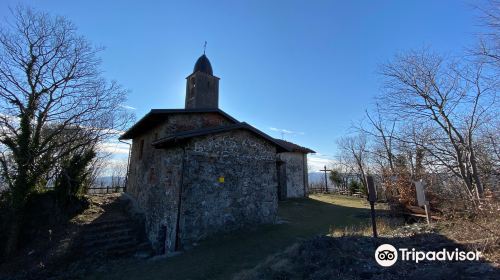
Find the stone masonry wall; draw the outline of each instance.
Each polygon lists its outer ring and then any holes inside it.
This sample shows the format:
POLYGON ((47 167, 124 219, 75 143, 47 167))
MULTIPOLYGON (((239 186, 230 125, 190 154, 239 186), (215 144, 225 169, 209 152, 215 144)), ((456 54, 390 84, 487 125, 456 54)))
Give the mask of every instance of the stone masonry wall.
POLYGON ((177 218, 177 205, 182 167, 182 148, 177 148, 168 150, 157 150, 155 154, 143 155, 143 159, 130 167, 130 172, 127 191, 135 200, 137 207, 144 213, 145 221, 145 230, 150 241, 153 247, 161 254, 164 250, 173 252, 175 244, 175 230, 177 218))
POLYGON ((127 193, 135 200, 136 208, 143 212, 145 218, 146 232, 153 246, 160 253, 164 250, 173 252, 175 244, 175 231, 177 219, 177 206, 181 177, 183 151, 180 147, 166 150, 162 149, 155 149, 150 145, 154 141, 164 137, 174 132, 232 123, 217 113, 198 113, 196 114, 179 114, 169 116, 164 123, 154 128, 137 138, 133 139, 127 185, 127 193), (143 147, 141 152, 141 144, 143 140, 143 147))
POLYGON ((155 149, 151 146, 152 142, 173 132, 230 123, 230 121, 217 114, 181 114, 171 116, 162 124, 133 140, 127 186, 127 192, 135 201, 136 207, 144 213, 147 236, 158 253, 174 251, 179 189, 182 181, 184 186, 181 215, 181 244, 189 244, 218 231, 229 230, 248 224, 271 222, 275 220, 277 210, 275 156, 275 147, 267 142, 246 131, 236 131, 195 138, 186 147, 184 169, 183 164, 184 149, 180 147, 165 149, 155 149), (218 181, 222 175, 225 179, 223 184, 218 181), (141 141, 144 141, 142 152, 140 151, 141 141))
POLYGON ((295 152, 286 152, 284 153, 279 153, 278 156, 279 159, 285 162, 286 166, 286 183, 287 189, 286 193, 288 198, 301 197, 305 197, 304 189, 305 183, 304 179, 307 171, 307 165, 304 161, 305 159, 304 154, 295 152))
POLYGON ((262 223, 271 223, 275 221, 277 216, 277 184, 275 155, 276 151, 274 146, 249 132, 239 130, 193 139, 187 146, 188 154, 185 173, 181 225, 181 239, 183 244, 188 246, 194 242, 216 232, 232 230, 245 226, 262 223))
POLYGON ((234 123, 217 113, 199 113, 187 114, 177 114, 169 116, 167 121, 163 124, 159 126, 159 134, 163 137, 167 136, 172 133, 176 132, 209 127, 232 124, 234 123))
POLYGON ((304 167, 303 172, 305 188, 305 192, 304 197, 307 197, 309 192, 309 182, 308 177, 309 177, 307 156, 309 155, 307 154, 303 154, 303 165, 304 167))

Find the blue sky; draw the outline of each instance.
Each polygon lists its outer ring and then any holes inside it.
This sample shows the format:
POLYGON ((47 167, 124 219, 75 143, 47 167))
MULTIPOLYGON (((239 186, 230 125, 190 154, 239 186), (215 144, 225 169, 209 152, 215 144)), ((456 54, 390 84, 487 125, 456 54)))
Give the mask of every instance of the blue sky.
MULTIPOLYGON (((475 8, 482 1, 422 1, 172 1, 63 1, 49 0, 15 1, 5 0, 0 3, 0 15, 3 19, 9 15, 8 7, 13 7, 20 2, 51 13, 66 16, 78 26, 79 32, 95 44, 107 47, 102 54, 104 75, 108 78, 116 80, 130 91, 127 105, 135 108, 138 119, 153 108, 180 108, 184 107, 185 79, 191 72, 196 60, 202 53, 204 41, 208 41, 207 52, 216 76, 220 77, 220 108, 242 121, 246 121, 274 137, 281 137, 281 133, 270 128, 284 129, 298 133, 285 133, 285 139, 313 149, 328 158, 335 154, 335 139, 345 134, 350 125, 363 117, 364 110, 372 106, 373 97, 380 92, 381 79, 377 74, 378 65, 388 61, 396 53, 410 49, 429 47, 444 54, 453 55, 472 45, 476 39, 475 35, 481 30, 475 8)), ((322 156, 311 159, 320 165, 322 156)))

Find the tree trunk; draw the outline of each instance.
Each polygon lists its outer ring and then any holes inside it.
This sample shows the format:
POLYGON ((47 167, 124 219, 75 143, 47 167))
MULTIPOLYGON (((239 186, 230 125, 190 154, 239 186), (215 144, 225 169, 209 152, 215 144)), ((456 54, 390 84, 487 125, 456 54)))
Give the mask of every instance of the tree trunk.
POLYGON ((18 247, 18 243, 24 217, 24 209, 14 209, 13 214, 12 221, 10 225, 8 238, 7 239, 5 251, 5 256, 8 257, 13 255, 16 251, 18 247))
POLYGON ((482 183, 479 176, 478 171, 475 155, 473 150, 471 148, 470 159, 472 170, 472 175, 475 182, 476 193, 479 200, 480 199, 484 197, 484 191, 482 183))
POLYGON ((29 143, 30 143, 31 130, 29 125, 30 121, 29 117, 25 115, 22 117, 20 122, 21 130, 18 143, 18 153, 16 156, 16 160, 18 172, 14 183, 14 187, 12 190, 12 198, 11 203, 12 211, 12 222, 10 227, 9 234, 5 250, 6 256, 11 256, 15 251, 17 249, 19 236, 24 216, 24 209, 27 196, 30 190, 29 170, 32 160, 29 143))

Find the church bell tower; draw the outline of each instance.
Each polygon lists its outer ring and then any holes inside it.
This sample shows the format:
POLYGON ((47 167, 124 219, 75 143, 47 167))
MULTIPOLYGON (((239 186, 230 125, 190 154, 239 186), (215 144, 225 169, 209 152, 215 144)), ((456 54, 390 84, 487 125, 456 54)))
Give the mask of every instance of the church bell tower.
POLYGON ((219 82, 219 78, 213 75, 212 65, 204 53, 196 62, 193 73, 187 77, 185 107, 185 109, 211 109, 218 108, 219 82))

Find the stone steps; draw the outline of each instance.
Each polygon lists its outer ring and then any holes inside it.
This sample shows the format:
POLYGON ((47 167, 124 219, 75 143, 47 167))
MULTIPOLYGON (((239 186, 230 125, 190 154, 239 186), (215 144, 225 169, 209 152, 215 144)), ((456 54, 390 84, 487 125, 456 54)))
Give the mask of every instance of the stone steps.
POLYGON ((107 221, 89 225, 82 231, 80 248, 85 254, 102 253, 116 255, 125 255, 129 253, 131 254, 137 251, 140 242, 139 237, 139 233, 136 229, 136 225, 130 221, 121 220, 117 221, 107 221))
POLYGON ((127 226, 132 222, 128 219, 121 218, 121 219, 116 220, 100 221, 91 223, 84 226, 84 229, 86 232, 99 231, 108 229, 119 228, 123 226, 127 226))
POLYGON ((97 229, 90 231, 84 231, 82 238, 85 241, 100 240, 98 239, 112 238, 116 236, 122 236, 135 235, 136 231, 133 224, 132 226, 113 227, 115 228, 103 229, 101 230, 97 229))
POLYGON ((127 215, 126 205, 123 205, 123 201, 118 200, 113 202, 114 204, 106 208, 104 213, 94 221, 84 225, 79 232, 78 242, 77 247, 78 251, 86 255, 102 254, 106 255, 121 256, 139 254, 142 256, 152 256, 152 251, 149 242, 146 242, 143 232, 142 224, 138 221, 132 218, 127 215))
POLYGON ((129 241, 124 241, 117 243, 113 243, 107 244, 104 246, 98 247, 98 249, 94 247, 94 249, 87 249, 86 252, 89 253, 104 253, 107 255, 129 255, 133 254, 137 252, 137 248, 138 242, 135 240, 127 240, 129 241))
POLYGON ((123 243, 136 242, 136 236, 126 235, 124 236, 116 236, 105 238, 86 240, 83 241, 82 246, 84 248, 107 248, 111 246, 120 245, 123 243))

